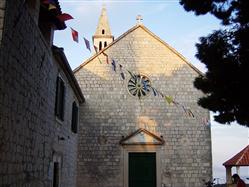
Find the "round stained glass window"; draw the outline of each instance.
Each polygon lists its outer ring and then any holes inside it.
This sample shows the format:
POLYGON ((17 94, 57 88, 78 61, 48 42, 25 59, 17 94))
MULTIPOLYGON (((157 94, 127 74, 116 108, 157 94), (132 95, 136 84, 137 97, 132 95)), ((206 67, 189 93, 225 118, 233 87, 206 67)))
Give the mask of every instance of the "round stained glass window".
POLYGON ((130 94, 136 97, 140 98, 146 96, 150 91, 151 82, 150 82, 149 78, 143 75, 139 74, 137 75, 133 75, 128 82, 128 90, 130 94))

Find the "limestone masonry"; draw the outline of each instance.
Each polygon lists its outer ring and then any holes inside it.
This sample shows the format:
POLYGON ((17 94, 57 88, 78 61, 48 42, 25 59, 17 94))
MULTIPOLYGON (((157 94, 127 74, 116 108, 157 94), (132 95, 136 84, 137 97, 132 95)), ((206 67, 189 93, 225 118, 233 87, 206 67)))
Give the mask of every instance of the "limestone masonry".
MULTIPOLYGON (((211 139, 210 128, 202 121, 209 118, 209 111, 205 110, 197 105, 197 99, 203 96, 201 92, 194 88, 193 83, 194 79, 201 74, 198 70, 185 60, 182 56, 143 25, 140 18, 139 23, 114 40, 107 17, 106 8, 102 9, 96 31, 93 35, 93 41, 97 52, 72 72, 62 48, 53 45, 54 30, 62 30, 66 28, 65 22, 59 20, 57 16, 62 14, 58 0, 52 0, 56 9, 49 9, 46 1, 34 0, 0 0, 0 187, 9 187, 123 187, 203 187, 203 180, 211 179, 212 173, 211 139), (168 104, 163 96, 171 96, 182 105, 168 104), (189 109, 194 113, 194 118, 186 114, 189 109)), ((169 103, 172 98, 167 98, 169 103)))
MULTIPOLYGON (((203 187, 203 180, 209 180, 212 176, 211 137, 209 128, 200 120, 209 118, 209 112, 197 106, 197 100, 202 96, 201 92, 194 88, 193 81, 201 73, 190 64, 178 53, 140 23, 126 32, 73 71, 87 100, 80 108, 80 121, 77 170, 77 186, 106 187, 137 187, 140 180, 140 186, 175 187, 203 187), (133 91, 144 86, 138 83, 138 78, 147 82, 162 93, 173 96, 178 102, 191 109, 196 117, 194 118, 187 116, 180 107, 173 104, 169 105, 162 96, 154 96, 152 88, 144 92, 140 98, 133 91), (112 59, 116 62, 116 71, 113 70, 112 59), (109 64, 106 63, 106 58, 103 54, 108 54, 109 64), (146 169, 146 164, 149 165, 150 159, 153 164, 146 169), (144 170, 156 170, 148 174, 144 170), (132 78, 128 70, 137 78, 132 78), (124 73, 124 80, 120 74, 124 73), (119 64, 123 65, 121 70, 119 64), (148 162, 142 161, 148 159, 148 162)), ((102 28, 98 25, 97 30, 104 30, 105 26, 102 22, 102 28)), ((99 41, 93 41, 97 45, 99 41)))

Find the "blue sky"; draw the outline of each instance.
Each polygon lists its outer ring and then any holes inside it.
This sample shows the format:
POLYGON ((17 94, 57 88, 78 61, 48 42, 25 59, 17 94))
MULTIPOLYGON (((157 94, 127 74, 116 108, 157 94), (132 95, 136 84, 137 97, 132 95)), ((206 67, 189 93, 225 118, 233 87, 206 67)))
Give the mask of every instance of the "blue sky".
MULTIPOLYGON (((143 18, 143 24, 150 30, 182 54, 185 58, 199 69, 204 72, 205 68, 195 57, 196 50, 195 45, 198 41, 199 37, 204 36, 221 27, 219 20, 210 15, 200 16, 196 16, 192 13, 187 12, 179 5, 179 1, 174 0, 148 1, 128 1, 99 1, 67 0, 60 0, 60 4, 63 12, 71 14, 75 19, 66 22, 68 27, 65 31, 55 31, 54 44, 65 49, 64 51, 73 70, 74 69, 91 56, 91 53, 87 50, 83 41, 83 37, 84 37, 91 41, 96 28, 102 5, 105 3, 112 33, 116 38, 125 32, 136 24, 136 15, 141 14, 143 18), (79 32, 79 38, 80 42, 76 43, 72 41, 70 27, 71 27, 79 32)), ((212 126, 213 170, 213 176, 225 179, 225 169, 221 164, 230 158, 242 149, 249 143, 248 140, 249 132, 247 128, 234 124, 230 126, 226 126, 218 124, 212 121, 212 126)), ((248 169, 246 170, 242 170, 242 175, 246 175, 249 177, 248 169)))

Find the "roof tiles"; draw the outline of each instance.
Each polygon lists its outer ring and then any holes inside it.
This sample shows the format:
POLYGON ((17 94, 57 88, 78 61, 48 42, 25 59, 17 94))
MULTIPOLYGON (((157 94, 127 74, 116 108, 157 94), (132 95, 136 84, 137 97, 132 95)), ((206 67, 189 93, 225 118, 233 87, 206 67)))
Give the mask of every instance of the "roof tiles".
POLYGON ((249 145, 246 147, 241 151, 233 157, 232 158, 228 160, 224 163, 222 164, 226 167, 227 166, 249 166, 249 145))

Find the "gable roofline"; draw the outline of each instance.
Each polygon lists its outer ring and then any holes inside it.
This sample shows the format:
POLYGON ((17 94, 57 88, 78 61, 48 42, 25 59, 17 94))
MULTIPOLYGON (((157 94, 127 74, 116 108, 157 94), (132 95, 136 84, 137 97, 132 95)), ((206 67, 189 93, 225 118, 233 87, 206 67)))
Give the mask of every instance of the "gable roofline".
POLYGON ((81 64, 76 68, 72 71, 75 73, 80 70, 80 69, 86 65, 91 61, 97 57, 102 53, 105 52, 105 51, 116 43, 118 42, 127 35, 132 32, 138 28, 141 28, 153 37, 158 41, 168 48, 169 49, 175 54, 179 57, 188 65, 195 71, 200 75, 203 76, 205 75, 197 68, 194 65, 187 61, 185 57, 184 57, 172 47, 160 38, 157 36, 146 27, 143 25, 139 24, 134 26, 133 27, 117 38, 111 43, 106 47, 100 51, 95 54, 91 57, 81 64))
POLYGON ((163 145, 165 142, 163 138, 158 136, 143 128, 139 128, 139 129, 129 135, 125 137, 122 137, 122 138, 119 143, 121 145, 140 145, 144 144, 149 145, 163 145), (125 141, 135 136, 140 133, 142 132, 152 137, 158 141, 158 143, 137 143, 129 144, 125 143, 125 141))

